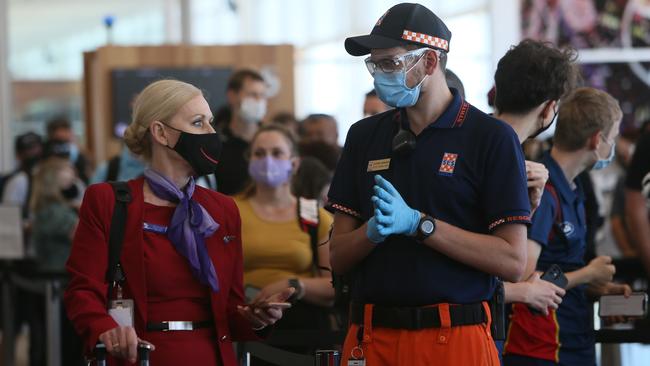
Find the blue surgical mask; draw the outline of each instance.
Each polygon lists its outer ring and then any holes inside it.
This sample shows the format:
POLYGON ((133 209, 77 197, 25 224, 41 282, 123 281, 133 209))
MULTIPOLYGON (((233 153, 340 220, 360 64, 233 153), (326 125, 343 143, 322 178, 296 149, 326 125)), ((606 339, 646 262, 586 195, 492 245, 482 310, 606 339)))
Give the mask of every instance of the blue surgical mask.
POLYGON ((76 163, 79 157, 79 149, 77 145, 73 143, 69 143, 69 158, 70 160, 73 164, 76 163))
POLYGON ((615 142, 611 145, 611 149, 609 154, 607 158, 605 159, 600 159, 596 161, 592 168, 594 170, 598 170, 603 169, 609 165, 612 161, 615 156, 615 147, 616 143, 615 142))
POLYGON ((414 68, 417 63, 408 70, 396 71, 391 73, 387 73, 379 71, 373 74, 374 80, 374 86, 378 96, 384 103, 390 106, 399 108, 408 107, 415 105, 419 97, 421 86, 427 75, 415 86, 413 88, 409 88, 406 83, 406 79, 407 73, 414 68))

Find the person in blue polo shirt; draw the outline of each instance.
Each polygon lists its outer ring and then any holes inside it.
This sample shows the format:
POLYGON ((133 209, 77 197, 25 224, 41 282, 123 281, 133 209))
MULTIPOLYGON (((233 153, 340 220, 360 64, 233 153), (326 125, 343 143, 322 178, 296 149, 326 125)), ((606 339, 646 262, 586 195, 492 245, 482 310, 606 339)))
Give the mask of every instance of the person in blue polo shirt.
POLYGON ((516 134, 510 126, 479 111, 446 86, 444 72, 451 33, 442 21, 426 7, 418 4, 399 4, 388 10, 378 21, 370 35, 348 38, 345 43, 347 52, 355 56, 370 54, 366 61, 378 95, 385 103, 396 108, 359 121, 351 127, 329 193, 329 206, 335 213, 331 244, 331 263, 334 273, 347 274, 352 278, 350 325, 342 353, 343 365, 499 365, 499 360, 490 332, 491 315, 486 301, 492 297, 498 276, 510 281, 518 281, 523 274, 526 256, 526 228, 530 214, 523 154, 516 134))
POLYGON ((548 315, 534 315, 525 304, 518 303, 513 305, 510 327, 505 347, 504 365, 508 366, 535 365, 595 365, 595 344, 588 295, 595 296, 610 294, 631 294, 630 286, 611 283, 615 269, 609 257, 599 256, 585 265, 584 260, 586 245, 586 225, 583 190, 576 176, 585 170, 605 168, 613 159, 615 139, 618 134, 622 113, 617 101, 607 93, 591 88, 579 88, 563 100, 554 137, 554 145, 551 151, 544 156, 543 163, 549 171, 550 177, 529 231, 528 257, 526 274, 530 275, 535 270, 543 272, 553 264, 558 264, 565 273, 568 280, 567 291, 558 310, 551 310, 548 315))
MULTIPOLYGON (((495 117, 509 124, 516 131, 520 144, 530 138, 534 138, 553 125, 559 107, 560 99, 574 88, 577 74, 575 65, 576 53, 571 49, 560 50, 545 42, 527 39, 514 46, 499 60, 495 76, 495 117)), ((524 302, 544 314, 548 314, 548 309, 557 309, 562 300, 564 290, 547 281, 540 280, 540 273, 534 273, 525 281, 517 283, 505 283, 505 302, 524 302)), ((544 188, 548 178, 548 171, 543 164, 526 160, 529 197, 533 211, 539 206, 544 188)))
MULTIPOLYGON (((577 72, 575 65, 576 53, 571 49, 560 50, 545 42, 527 39, 510 48, 499 61, 494 77, 495 81, 494 116, 507 123, 515 130, 520 143, 537 136, 549 128, 555 120, 561 99, 575 87, 577 72)), ((544 314, 548 314, 549 309, 557 309, 565 292, 562 288, 541 279, 541 274, 537 272, 519 283, 504 282, 505 303, 521 302, 544 314)), ((548 171, 543 164, 526 160, 526 167, 529 198, 532 212, 539 206, 548 178, 548 171)), ((501 354, 503 350, 503 339, 497 339, 497 347, 501 354)))

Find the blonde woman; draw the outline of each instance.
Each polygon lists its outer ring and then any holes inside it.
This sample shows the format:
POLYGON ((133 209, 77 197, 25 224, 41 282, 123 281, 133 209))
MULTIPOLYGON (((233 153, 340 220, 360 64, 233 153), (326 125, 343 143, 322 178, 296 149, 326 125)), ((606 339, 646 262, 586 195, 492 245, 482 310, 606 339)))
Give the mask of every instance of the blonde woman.
POLYGON ((33 216, 31 238, 32 245, 35 251, 38 267, 43 270, 62 271, 70 252, 71 243, 78 219, 77 206, 75 206, 75 198, 79 195, 78 180, 74 168, 67 159, 56 157, 51 157, 38 164, 33 180, 30 207, 33 216))
POLYGON ((125 141, 131 152, 146 157, 150 167, 142 177, 128 182, 132 198, 129 206, 120 262, 126 280, 109 288, 105 278, 107 267, 109 229, 115 200, 113 191, 107 183, 90 186, 80 209, 80 221, 67 267, 72 277, 64 298, 68 313, 77 330, 84 338, 89 351, 98 340, 104 343, 110 355, 122 361, 117 365, 136 361, 137 343, 145 339, 156 346, 151 358, 152 365, 218 365, 233 366, 237 364, 232 345, 233 340, 255 339, 256 332, 276 322, 282 315, 282 308, 271 303, 283 301, 293 293, 290 288, 265 298, 250 306, 244 305, 242 278, 242 255, 239 213, 232 199, 196 185, 194 178, 214 171, 219 158, 221 143, 211 124, 213 116, 201 91, 192 85, 178 81, 165 80, 152 83, 140 93, 135 102, 132 123, 125 132, 125 141), (134 300, 133 321, 127 317, 118 323, 106 310, 109 289, 112 295, 134 300))

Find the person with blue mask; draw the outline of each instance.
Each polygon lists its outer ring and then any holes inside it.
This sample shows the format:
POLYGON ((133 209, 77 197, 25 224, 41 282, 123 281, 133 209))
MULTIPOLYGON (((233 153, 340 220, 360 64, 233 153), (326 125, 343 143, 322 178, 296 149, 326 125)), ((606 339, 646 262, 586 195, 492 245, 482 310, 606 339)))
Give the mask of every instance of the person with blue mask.
POLYGON ((90 180, 92 184, 111 181, 125 181, 136 178, 142 175, 146 167, 146 163, 130 152, 125 144, 121 149, 120 154, 103 163, 98 166, 90 180))
POLYGON ((48 121, 46 129, 47 133, 47 139, 45 149, 45 154, 55 155, 68 158, 75 168, 80 179, 88 185, 91 165, 89 160, 79 147, 71 121, 67 117, 59 116, 48 121))
POLYGON ((585 265, 586 239, 587 230, 583 188, 577 177, 581 172, 606 167, 614 158, 615 142, 622 116, 622 112, 616 100, 606 92, 591 88, 579 88, 563 100, 560 107, 553 148, 541 160, 550 173, 540 204, 532 218, 532 224, 528 233, 528 257, 525 276, 546 271, 552 264, 557 264, 565 274, 568 282, 563 300, 557 310, 551 308, 547 314, 535 314, 522 302, 513 305, 509 331, 505 347, 504 364, 508 366, 535 365, 595 365, 595 343, 590 309, 592 305, 590 298, 613 294, 631 294, 630 286, 611 282, 615 269, 610 257, 598 256, 585 265))
POLYGON ((345 50, 353 56, 371 55, 364 60, 379 98, 394 109, 363 119, 351 127, 328 194, 328 206, 335 214, 330 247, 330 260, 334 274, 349 276, 351 290, 350 325, 342 353, 342 364, 377 365, 499 365, 499 360, 490 330, 491 312, 488 303, 495 291, 498 276, 510 281, 520 281, 524 271, 526 256, 526 226, 531 221, 523 153, 515 131, 507 124, 485 114, 469 104, 456 89, 449 87, 445 79, 447 53, 450 49, 451 32, 440 18, 421 4, 402 3, 390 8, 378 21, 370 34, 346 39, 345 50))

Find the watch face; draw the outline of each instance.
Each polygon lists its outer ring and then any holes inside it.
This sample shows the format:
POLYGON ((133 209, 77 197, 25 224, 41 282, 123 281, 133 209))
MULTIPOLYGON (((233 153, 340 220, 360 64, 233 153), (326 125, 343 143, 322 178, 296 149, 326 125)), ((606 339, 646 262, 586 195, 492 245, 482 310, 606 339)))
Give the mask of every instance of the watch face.
POLYGON ((434 228, 434 223, 430 220, 426 220, 421 223, 420 230, 426 235, 430 234, 433 232, 434 228))

